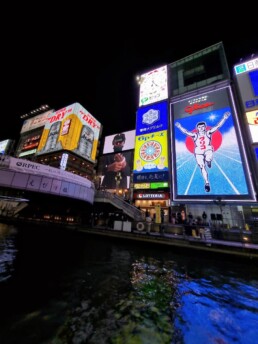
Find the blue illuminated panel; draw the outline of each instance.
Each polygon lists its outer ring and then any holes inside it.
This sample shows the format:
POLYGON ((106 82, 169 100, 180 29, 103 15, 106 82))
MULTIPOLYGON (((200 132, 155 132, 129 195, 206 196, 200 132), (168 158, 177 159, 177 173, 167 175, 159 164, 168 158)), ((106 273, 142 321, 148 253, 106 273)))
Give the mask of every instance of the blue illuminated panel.
POLYGON ((258 147, 256 148, 255 149, 256 159, 258 163, 258 147))
POLYGON ((254 96, 258 96, 258 70, 254 70, 254 71, 249 72, 250 82, 251 82, 254 94, 254 96))
POLYGON ((160 131, 167 130, 168 128, 168 110, 167 101, 157 103, 147 106, 138 109, 137 113, 136 126, 136 136, 150 133, 160 131))

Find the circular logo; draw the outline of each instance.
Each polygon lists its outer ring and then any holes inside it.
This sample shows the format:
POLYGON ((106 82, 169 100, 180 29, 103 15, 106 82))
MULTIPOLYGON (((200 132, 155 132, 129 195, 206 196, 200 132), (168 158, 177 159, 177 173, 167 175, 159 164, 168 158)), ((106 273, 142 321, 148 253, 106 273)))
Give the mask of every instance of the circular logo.
POLYGON ((162 150, 161 144, 159 142, 155 141, 148 141, 143 144, 140 149, 140 155, 141 159, 147 162, 153 161, 158 158, 161 154, 162 150))

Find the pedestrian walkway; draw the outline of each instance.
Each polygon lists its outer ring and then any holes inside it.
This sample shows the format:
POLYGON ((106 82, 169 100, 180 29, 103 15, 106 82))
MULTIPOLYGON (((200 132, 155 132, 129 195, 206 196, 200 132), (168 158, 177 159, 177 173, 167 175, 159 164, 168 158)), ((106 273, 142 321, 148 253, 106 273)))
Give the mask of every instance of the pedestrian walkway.
POLYGON ((81 230, 88 233, 117 238, 158 244, 177 247, 178 248, 193 250, 203 251, 212 253, 223 254, 230 256, 235 256, 253 259, 258 259, 258 244, 254 244, 245 242, 240 242, 221 240, 214 239, 210 236, 205 238, 176 234, 155 232, 139 231, 134 229, 130 232, 118 231, 111 228, 104 228, 99 226, 94 228, 84 227, 81 230))

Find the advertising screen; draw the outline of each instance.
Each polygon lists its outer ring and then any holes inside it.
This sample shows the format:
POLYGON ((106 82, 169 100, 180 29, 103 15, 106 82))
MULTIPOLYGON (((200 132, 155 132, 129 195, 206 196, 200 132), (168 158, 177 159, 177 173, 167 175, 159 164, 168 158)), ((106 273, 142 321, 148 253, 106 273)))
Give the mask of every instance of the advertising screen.
POLYGON ((249 129, 251 137, 252 143, 258 143, 258 110, 254 110, 256 111, 251 111, 246 113, 247 120, 249 127, 249 129))
POLYGON ((252 86, 254 95, 257 96, 258 96, 258 68, 257 70, 251 71, 249 73, 250 82, 252 86))
POLYGON ((99 160, 99 168, 98 173, 101 177, 100 187, 103 189, 128 189, 130 184, 130 176, 132 168, 133 158, 133 151, 127 151, 125 152, 120 152, 101 156, 99 160))
POLYGON ((235 73, 235 77, 239 91, 242 104, 246 112, 258 109, 258 58, 255 59, 251 60, 241 64, 234 67, 235 73))
POLYGON ((0 154, 8 154, 9 152, 8 153, 8 148, 9 148, 12 141, 8 139, 6 140, 0 141, 0 154))
POLYGON ((46 122, 36 155, 44 154, 56 151, 65 150, 71 151, 76 154, 92 162, 95 162, 98 142, 101 126, 100 122, 95 119, 89 112, 78 103, 75 103, 71 105, 61 109, 49 115, 47 123, 46 122))
POLYGON ((135 130, 130 130, 132 131, 128 131, 114 134, 115 135, 110 135, 105 137, 103 149, 103 154, 113 153, 115 150, 119 150, 123 151, 130 150, 134 149, 135 141, 135 130))
POLYGON ((200 199, 201 200, 214 200, 218 197, 222 197, 226 200, 255 200, 254 191, 247 162, 240 130, 235 111, 231 89, 228 87, 201 95, 197 97, 180 101, 171 105, 171 118, 173 125, 173 137, 172 152, 174 153, 172 157, 173 167, 173 195, 174 200, 200 199))
POLYGON ((143 107, 138 109, 136 117, 136 136, 141 135, 159 131, 166 130, 168 129, 168 105, 167 101, 162 101, 164 102, 157 103, 143 107))
POLYGON ((168 98, 167 73, 167 67, 166 65, 159 68, 153 70, 147 73, 141 75, 139 79, 140 86, 139 97, 139 107, 146 105, 163 100, 168 98))
POLYGON ((39 129, 39 130, 34 131, 31 133, 29 132, 21 136, 16 154, 18 157, 22 157, 28 155, 35 154, 37 150, 40 140, 42 132, 43 131, 39 129))
POLYGON ((49 115, 54 111, 50 110, 39 115, 32 117, 34 118, 27 119, 24 121, 20 133, 22 134, 28 131, 31 131, 37 128, 42 127, 45 125, 48 120, 49 115))
POLYGON ((151 182, 168 181, 168 153, 167 134, 166 130, 144 135, 136 136, 135 144, 134 165, 133 173, 134 175, 134 182, 151 182))

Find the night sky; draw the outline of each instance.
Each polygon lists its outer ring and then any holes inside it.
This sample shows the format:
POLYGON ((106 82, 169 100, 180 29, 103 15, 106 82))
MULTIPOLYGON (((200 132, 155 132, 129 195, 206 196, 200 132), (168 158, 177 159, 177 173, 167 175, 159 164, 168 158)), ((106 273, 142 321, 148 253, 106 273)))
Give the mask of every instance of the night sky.
POLYGON ((35 18, 25 21, 27 25, 16 26, 16 30, 1 42, 2 59, 1 90, 2 119, 0 129, 0 140, 9 139, 17 139, 22 125, 21 115, 46 104, 57 110, 73 103, 78 102, 103 124, 103 136, 134 129, 136 112, 138 104, 138 87, 136 81, 136 76, 157 67, 174 62, 207 47, 222 41, 224 46, 231 73, 234 64, 239 63, 240 58, 247 58, 258 51, 257 22, 252 21, 246 30, 237 25, 232 34, 232 24, 222 19, 205 26, 201 25, 188 27, 190 31, 188 35, 179 31, 184 29, 170 23, 159 22, 159 27, 154 30, 153 25, 158 23, 155 18, 154 22, 142 18, 141 26, 137 28, 136 22, 132 20, 124 22, 120 17, 119 23, 113 21, 111 26, 107 17, 101 23, 99 27, 95 22, 94 29, 86 20, 90 16, 85 14, 74 19, 46 18, 42 21, 35 18))

